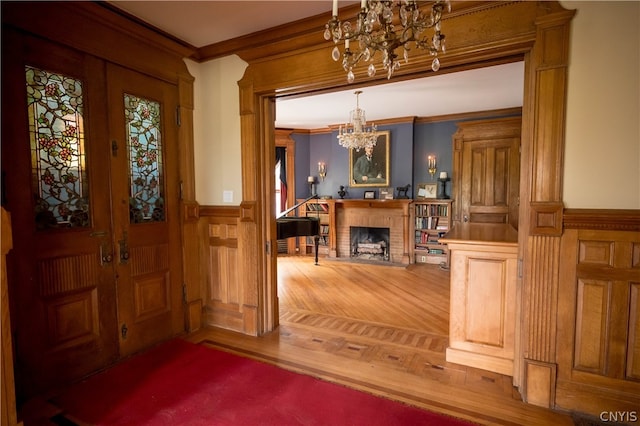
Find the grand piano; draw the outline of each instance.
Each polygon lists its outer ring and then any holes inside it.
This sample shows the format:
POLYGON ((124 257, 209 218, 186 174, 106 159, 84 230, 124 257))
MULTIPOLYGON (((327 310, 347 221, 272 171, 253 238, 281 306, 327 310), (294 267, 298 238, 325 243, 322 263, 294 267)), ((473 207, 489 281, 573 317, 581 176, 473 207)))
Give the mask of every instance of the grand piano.
POLYGON ((317 199, 318 195, 314 195, 299 203, 283 212, 276 218, 277 232, 277 240, 294 237, 303 236, 314 236, 315 254, 315 264, 318 265, 318 254, 320 226, 320 222, 318 217, 308 217, 286 216, 287 214, 296 209, 301 205, 312 199, 317 199))

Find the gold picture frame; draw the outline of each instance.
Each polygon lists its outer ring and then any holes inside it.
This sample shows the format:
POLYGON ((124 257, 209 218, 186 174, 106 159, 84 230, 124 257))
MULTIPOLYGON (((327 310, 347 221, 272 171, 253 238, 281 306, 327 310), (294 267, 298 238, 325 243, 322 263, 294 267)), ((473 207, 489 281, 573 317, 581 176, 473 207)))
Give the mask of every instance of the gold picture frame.
POLYGON ((367 154, 366 149, 361 149, 357 152, 354 148, 349 149, 349 181, 351 187, 390 187, 390 131, 378 132, 377 144, 373 147, 370 159, 367 159, 367 154))

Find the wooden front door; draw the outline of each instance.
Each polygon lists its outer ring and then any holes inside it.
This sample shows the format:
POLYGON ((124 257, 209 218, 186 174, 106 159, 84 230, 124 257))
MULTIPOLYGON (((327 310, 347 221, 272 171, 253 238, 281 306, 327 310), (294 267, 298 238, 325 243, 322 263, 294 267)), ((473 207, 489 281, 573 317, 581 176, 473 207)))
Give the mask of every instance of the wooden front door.
POLYGON ((112 174, 114 231, 116 249, 118 317, 121 355, 128 355, 184 330, 184 316, 182 310, 182 269, 180 248, 179 214, 178 153, 176 115, 177 109, 177 91, 174 86, 110 64, 107 69, 110 137, 112 146, 111 165, 112 174))
POLYGON ((176 180, 175 87, 132 72, 116 72, 105 61, 57 45, 7 31, 4 46, 10 46, 10 55, 3 51, 2 137, 3 205, 11 213, 14 248, 7 260, 12 322, 16 356, 16 382, 19 397, 26 398, 60 383, 71 382, 113 363, 122 357, 178 333, 183 327, 180 292, 181 266, 176 180), (126 95, 134 95, 137 108, 125 108, 126 95), (126 142, 125 137, 144 139, 139 147, 126 142), (145 112, 143 105, 151 105, 158 111, 145 112), (157 141, 148 142, 148 135, 153 133, 157 141), (144 120, 142 116, 152 117, 153 124, 144 120), (137 168, 130 167, 137 160, 141 163, 137 168), (134 156, 145 154, 144 161, 134 156))
POLYGON ((520 162, 520 142, 521 120, 520 117, 473 122, 459 123, 459 129, 454 135, 454 207, 454 220, 466 222, 485 223, 501 223, 510 224, 517 229, 518 225, 518 209, 520 162))

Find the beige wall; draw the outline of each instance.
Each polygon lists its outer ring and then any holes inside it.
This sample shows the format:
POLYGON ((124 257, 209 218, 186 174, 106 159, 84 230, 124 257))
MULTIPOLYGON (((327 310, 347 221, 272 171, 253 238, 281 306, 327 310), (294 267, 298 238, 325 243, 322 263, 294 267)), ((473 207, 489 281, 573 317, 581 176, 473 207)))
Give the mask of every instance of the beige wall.
MULTIPOLYGON (((569 9, 577 9, 572 28, 568 91, 564 189, 565 207, 573 208, 640 209, 640 24, 640 1, 624 2, 564 1, 563 5, 569 9)), ((195 116, 196 196, 199 203, 205 205, 239 204, 241 200, 240 139, 240 128, 237 81, 241 79, 247 64, 235 55, 201 64, 187 61, 189 70, 195 78, 195 116), (233 190, 233 203, 223 203, 224 190, 233 190)))
POLYGON ((568 89, 564 189, 565 206, 571 208, 591 208, 640 209, 640 2, 589 1, 585 2, 565 1, 563 7, 577 10, 572 27, 568 89))
POLYGON ((201 63, 185 60, 188 70, 195 79, 194 86, 194 145, 196 188, 196 201, 202 205, 239 205, 242 200, 242 185, 239 98, 238 82, 242 77, 248 64, 235 55, 201 63), (232 197, 231 201, 226 201, 224 196, 225 192, 232 197))

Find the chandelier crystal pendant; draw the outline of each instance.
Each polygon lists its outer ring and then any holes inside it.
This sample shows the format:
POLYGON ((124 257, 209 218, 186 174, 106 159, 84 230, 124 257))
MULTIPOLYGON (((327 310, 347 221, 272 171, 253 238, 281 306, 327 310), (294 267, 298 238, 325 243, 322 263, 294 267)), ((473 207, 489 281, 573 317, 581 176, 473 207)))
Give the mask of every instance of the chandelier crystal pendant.
POLYGON ((382 67, 387 73, 388 80, 400 66, 402 59, 407 64, 410 50, 414 47, 428 52, 434 56, 431 67, 434 72, 439 71, 440 63, 437 56, 439 52, 445 53, 445 35, 441 33, 441 17, 444 10, 450 13, 451 5, 449 0, 436 0, 432 3, 430 13, 424 14, 416 0, 361 0, 361 10, 355 20, 355 25, 348 21, 341 23, 337 16, 337 0, 333 0, 333 8, 332 17, 325 26, 324 37, 327 41, 333 40, 335 46, 332 52, 332 58, 336 61, 340 61, 341 53, 338 43, 344 41, 344 52, 342 56, 342 65, 347 74, 347 81, 351 83, 356 79, 353 69, 360 61, 369 62, 367 71, 370 78, 376 74, 376 67, 372 60, 378 51, 382 54, 382 67), (433 35, 429 36, 424 30, 434 28, 433 35), (401 47, 403 50, 401 59, 397 52, 401 47), (397 8, 397 17, 394 12, 397 8), (398 23, 402 26, 396 27, 398 23))
POLYGON ((340 145, 348 149, 354 149, 357 151, 369 146, 375 146, 378 138, 377 126, 374 124, 368 127, 366 122, 365 111, 359 107, 359 96, 363 91, 356 91, 356 108, 350 112, 350 119, 349 123, 340 126, 337 138, 340 145))

